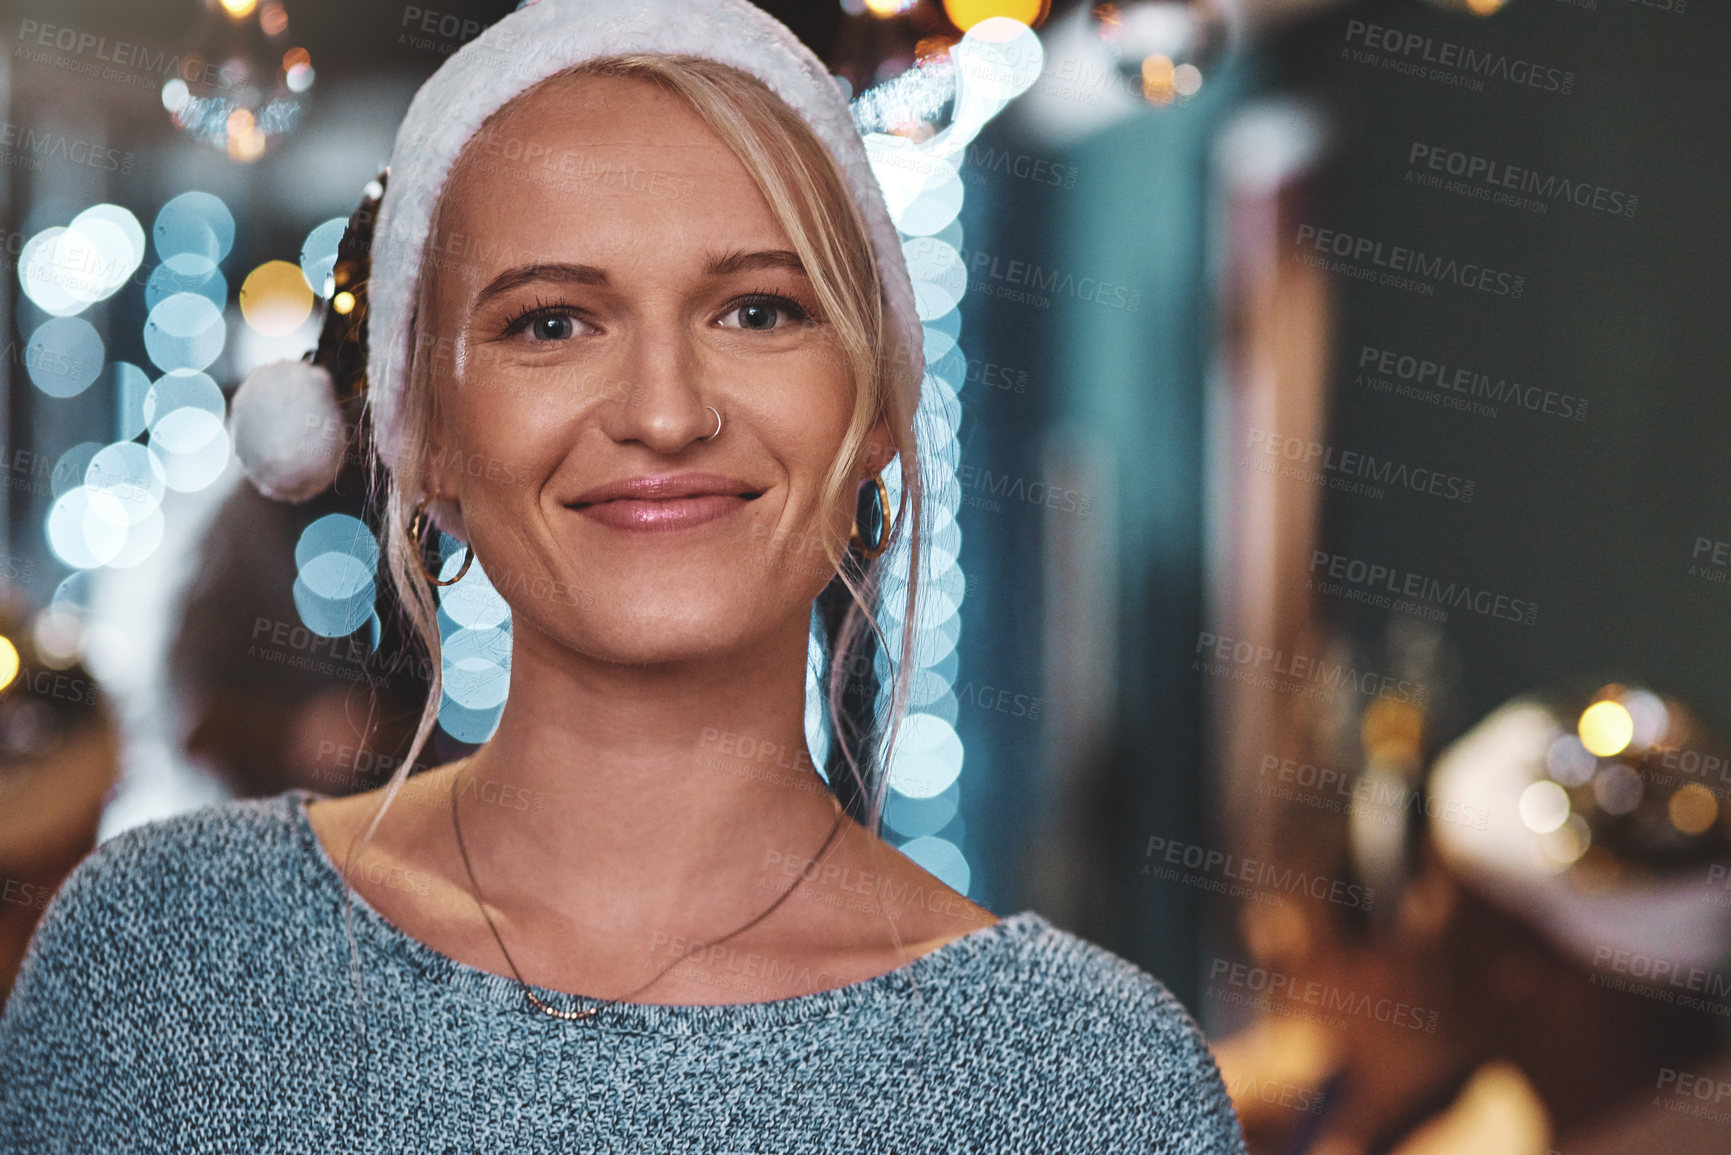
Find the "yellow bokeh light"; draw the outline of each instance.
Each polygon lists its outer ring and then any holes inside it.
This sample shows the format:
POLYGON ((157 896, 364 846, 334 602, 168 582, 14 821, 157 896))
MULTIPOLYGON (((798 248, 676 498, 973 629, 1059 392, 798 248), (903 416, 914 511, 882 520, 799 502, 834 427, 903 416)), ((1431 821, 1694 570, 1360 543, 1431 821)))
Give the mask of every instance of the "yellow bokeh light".
POLYGON ((1162 104, 1172 103, 1175 95, 1174 80, 1175 69, 1172 61, 1166 55, 1154 54, 1143 59, 1141 70, 1143 95, 1151 102, 1162 104))
POLYGON ((1042 0, 944 0, 943 8, 954 26, 965 32, 977 24, 994 17, 1007 17, 1030 27, 1036 26, 1046 15, 1047 3, 1042 0))
POLYGON ((257 0, 221 0, 222 7, 229 15, 238 19, 247 17, 253 13, 257 6, 257 0))
POLYGON ((0 690, 7 688, 16 677, 20 668, 19 652, 9 638, 0 635, 0 690))
POLYGON ((272 260, 260 265, 248 275, 239 292, 239 303, 244 319, 256 331, 267 336, 283 336, 291 333, 306 321, 312 310, 313 294, 299 266, 283 260, 272 260))
POLYGON ((1690 783, 1680 788, 1670 799, 1668 805, 1669 818, 1675 828, 1685 834, 1700 834, 1709 829, 1718 818, 1718 802, 1708 788, 1697 783, 1690 783))
POLYGON ((873 16, 884 18, 897 15, 906 10, 907 4, 904 0, 866 0, 866 7, 873 16))
POLYGON ((347 291, 341 291, 331 301, 332 306, 338 314, 345 315, 349 314, 355 306, 356 300, 353 294, 347 291))
POLYGON ((1484 16, 1492 15, 1505 6, 1506 0, 1465 0, 1466 6, 1474 15, 1484 16))
POLYGON ((1594 703, 1583 712, 1578 722, 1578 733, 1583 745, 1592 753, 1600 757, 1613 757, 1627 747, 1634 733, 1634 722, 1627 709, 1615 701, 1600 701, 1594 703))

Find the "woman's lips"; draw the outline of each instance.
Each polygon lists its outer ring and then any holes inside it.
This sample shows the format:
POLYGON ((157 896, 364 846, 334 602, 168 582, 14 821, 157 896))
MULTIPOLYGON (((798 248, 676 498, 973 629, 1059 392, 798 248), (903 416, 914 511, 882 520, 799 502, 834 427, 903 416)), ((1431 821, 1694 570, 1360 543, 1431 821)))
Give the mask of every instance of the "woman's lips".
POLYGON ((745 495, 707 494, 671 499, 619 499, 576 507, 577 512, 612 528, 630 530, 674 530, 696 527, 736 513, 750 500, 745 495))

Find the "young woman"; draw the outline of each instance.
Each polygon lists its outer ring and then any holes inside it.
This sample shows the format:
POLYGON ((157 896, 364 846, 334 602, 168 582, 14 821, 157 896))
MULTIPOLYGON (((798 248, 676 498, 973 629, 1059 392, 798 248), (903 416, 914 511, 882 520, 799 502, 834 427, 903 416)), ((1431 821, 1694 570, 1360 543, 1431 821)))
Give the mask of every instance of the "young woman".
MULTIPOLYGON (((447 62, 416 98, 397 141, 372 250, 368 399, 375 445, 389 476, 389 566, 429 646, 439 645, 422 514, 462 540, 510 608, 509 694, 494 734, 471 756, 406 777, 435 717, 438 687, 403 771, 378 791, 332 799, 304 791, 208 808, 121 834, 88 858, 52 905, 0 1029, 0 1138, 10 1150, 1241 1152, 1237 1121, 1196 1024, 1153 976, 1027 911, 1000 920, 915 865, 849 816, 806 755, 805 692, 814 600, 835 580, 848 583, 857 612, 827 640, 833 697, 877 592, 878 559, 893 537, 919 551, 919 468, 913 418, 923 371, 908 274, 841 94, 810 52, 748 3, 541 3, 522 8, 447 62), (854 525, 859 493, 898 462, 904 501, 875 527, 854 525)), ((914 583, 893 593, 913 623, 914 583)))

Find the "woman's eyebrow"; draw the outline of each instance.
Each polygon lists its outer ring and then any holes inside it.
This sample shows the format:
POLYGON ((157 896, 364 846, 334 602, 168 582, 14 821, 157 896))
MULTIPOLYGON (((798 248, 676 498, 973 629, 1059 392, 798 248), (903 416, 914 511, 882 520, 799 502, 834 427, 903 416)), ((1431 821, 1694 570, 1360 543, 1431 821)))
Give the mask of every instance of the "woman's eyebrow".
POLYGON ((538 263, 508 269, 497 275, 478 293, 471 307, 471 313, 478 311, 491 300, 527 284, 543 281, 556 283, 604 286, 609 282, 604 270, 592 265, 564 263, 538 263))
POLYGON ((711 257, 705 267, 705 275, 711 277, 728 275, 740 271, 760 269, 779 268, 803 276, 808 275, 803 263, 797 254, 789 250, 766 250, 751 252, 737 251, 711 257))
MULTIPOLYGON (((541 282, 605 286, 609 283, 607 273, 597 266, 573 263, 537 263, 505 270, 492 279, 476 296, 470 312, 477 311, 494 298, 530 283, 541 282)), ((719 277, 749 270, 777 268, 802 276, 809 275, 798 255, 791 250, 737 251, 711 256, 704 265, 704 276, 719 277)))

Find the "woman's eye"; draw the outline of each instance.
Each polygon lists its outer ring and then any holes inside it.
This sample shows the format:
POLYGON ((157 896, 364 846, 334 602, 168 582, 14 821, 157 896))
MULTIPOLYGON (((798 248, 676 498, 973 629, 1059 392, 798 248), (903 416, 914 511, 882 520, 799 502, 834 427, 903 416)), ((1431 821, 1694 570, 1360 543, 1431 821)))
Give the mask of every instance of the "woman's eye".
POLYGON ((530 335, 543 340, 559 340, 571 335, 574 323, 570 317, 554 315, 535 319, 529 329, 530 335))
POLYGON ((546 343, 567 340, 576 335, 579 321, 568 312, 556 309, 545 309, 524 314, 510 323, 506 330, 507 335, 527 334, 533 342, 546 343))
POLYGON ((750 331, 768 331, 777 327, 776 320, 778 313, 784 321, 802 322, 808 319, 808 314, 793 300, 776 296, 757 296, 742 301, 730 307, 725 316, 738 316, 740 320, 739 328, 750 331))

